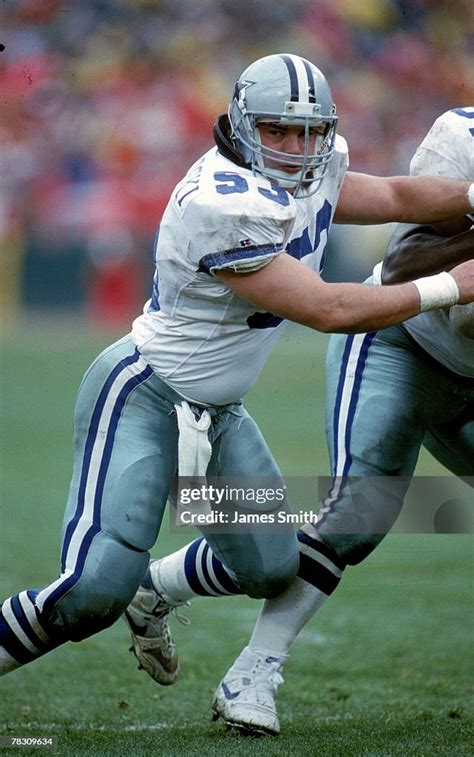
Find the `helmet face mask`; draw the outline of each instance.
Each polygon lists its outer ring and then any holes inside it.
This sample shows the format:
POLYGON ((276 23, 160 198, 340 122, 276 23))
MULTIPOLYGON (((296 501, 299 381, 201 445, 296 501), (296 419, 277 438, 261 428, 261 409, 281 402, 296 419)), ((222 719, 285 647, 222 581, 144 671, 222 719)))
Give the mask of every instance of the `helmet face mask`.
POLYGON ((249 163, 255 173, 260 174, 292 191, 294 196, 314 194, 319 189, 334 151, 337 118, 329 86, 324 76, 315 65, 296 55, 270 55, 255 62, 246 69, 238 80, 228 114, 235 146, 245 162, 249 163), (266 122, 284 127, 296 126, 300 128, 304 146, 300 153, 283 152, 262 144, 259 124, 266 122), (299 166, 297 172, 292 166, 299 166))

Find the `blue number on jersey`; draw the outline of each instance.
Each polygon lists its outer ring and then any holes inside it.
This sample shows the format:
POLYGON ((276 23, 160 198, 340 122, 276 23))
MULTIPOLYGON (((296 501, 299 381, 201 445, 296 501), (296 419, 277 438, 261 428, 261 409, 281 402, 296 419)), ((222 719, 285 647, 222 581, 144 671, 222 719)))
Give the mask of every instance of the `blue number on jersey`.
POLYGON ((272 185, 271 189, 268 189, 261 187, 258 188, 259 193, 263 196, 278 203, 285 207, 289 205, 289 197, 287 191, 283 188, 277 185, 272 185))
MULTIPOLYGON (((323 205, 318 212, 316 218, 315 238, 312 243, 309 234, 309 229, 307 226, 300 237, 294 239, 289 243, 287 251, 290 255, 300 260, 303 257, 311 253, 317 249, 320 243, 322 232, 329 229, 332 207, 326 199, 323 205)), ((322 269, 323 254, 320 267, 322 269)))
MULTIPOLYGON (((232 172, 217 172, 213 174, 216 182, 216 191, 221 194, 242 193, 249 191, 249 185, 245 178, 239 174, 232 172)), ((281 187, 274 185, 269 189, 262 187, 258 187, 259 193, 266 198, 286 207, 289 203, 289 198, 287 192, 281 187)))
POLYGON ((152 295, 150 304, 148 308, 148 312, 156 312, 160 311, 159 296, 159 283, 157 265, 157 256, 158 244, 160 228, 158 227, 155 238, 154 245, 154 254, 155 272, 153 277, 152 290, 152 295))
MULTIPOLYGON (((317 249, 320 243, 321 236, 324 231, 328 232, 330 225, 332 207, 330 203, 326 200, 319 212, 317 218, 315 238, 314 245, 314 249, 317 249)), ((321 258, 319 268, 320 273, 323 270, 326 252, 326 248, 324 248, 321 258)))
MULTIPOLYGON (((288 246, 288 253, 294 257, 299 259, 317 249, 320 243, 322 233, 329 230, 332 206, 326 199, 316 217, 316 223, 315 238, 313 244, 311 244, 308 227, 303 232, 301 236, 292 240, 288 246)), ((271 313, 256 312, 247 318, 247 323, 250 328, 261 329, 274 328, 280 324, 284 319, 271 313)), ((322 263, 324 259, 324 252, 323 254, 320 269, 322 268, 322 263)))
POLYGON ((248 191, 249 187, 247 181, 243 177, 236 173, 230 172, 217 172, 213 174, 215 180, 220 183, 216 185, 216 191, 221 194, 244 193, 248 191))
MULTIPOLYGON (((474 110, 465 110, 461 108, 457 108, 452 110, 452 112, 453 112, 460 116, 470 119, 474 119, 474 110)), ((469 131, 474 138, 474 127, 470 127, 469 131)))

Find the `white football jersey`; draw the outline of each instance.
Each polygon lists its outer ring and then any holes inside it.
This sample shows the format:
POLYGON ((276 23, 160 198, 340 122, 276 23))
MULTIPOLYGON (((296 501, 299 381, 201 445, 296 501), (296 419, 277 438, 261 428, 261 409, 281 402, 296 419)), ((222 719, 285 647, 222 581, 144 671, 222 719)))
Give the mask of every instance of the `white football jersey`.
MULTIPOLYGON (((431 129, 417 150, 410 164, 410 173, 414 175, 422 174, 474 180, 474 106, 454 109, 445 113, 436 120, 431 129)), ((449 309, 445 309, 423 313, 405 322, 405 326, 411 335, 425 350, 446 367, 464 376, 474 376, 474 340, 460 334, 454 327, 449 318, 449 309)))
POLYGON ((214 274, 219 270, 228 269, 243 273, 261 268, 278 255, 286 251, 319 273, 322 267, 327 238, 348 163, 347 143, 337 136, 336 149, 320 190, 314 195, 296 199, 283 188, 237 165, 213 148, 194 164, 173 192, 161 222, 155 248, 156 267, 152 298, 146 303, 143 314, 133 322, 132 336, 142 355, 161 378, 187 399, 202 404, 221 405, 238 401, 254 384, 272 347, 284 329, 284 320, 269 313, 256 312, 255 307, 239 297, 214 274))

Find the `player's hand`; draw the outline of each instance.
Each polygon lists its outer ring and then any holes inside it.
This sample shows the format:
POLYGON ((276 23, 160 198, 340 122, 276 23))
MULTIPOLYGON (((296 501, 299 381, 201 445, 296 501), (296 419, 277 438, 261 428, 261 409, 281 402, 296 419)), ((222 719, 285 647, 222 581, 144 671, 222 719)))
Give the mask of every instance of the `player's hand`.
POLYGON ((460 294, 459 304, 466 304, 474 301, 474 260, 469 260, 451 269, 450 273, 456 281, 460 294))

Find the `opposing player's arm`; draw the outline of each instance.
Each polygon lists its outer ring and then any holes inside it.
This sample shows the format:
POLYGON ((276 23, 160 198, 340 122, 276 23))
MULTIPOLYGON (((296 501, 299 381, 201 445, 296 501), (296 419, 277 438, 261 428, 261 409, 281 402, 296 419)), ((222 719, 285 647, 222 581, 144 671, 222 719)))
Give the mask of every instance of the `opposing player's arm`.
POLYGON ((468 194, 472 182, 455 179, 426 176, 412 176, 378 177, 352 172, 346 172, 335 214, 334 221, 338 223, 373 224, 397 221, 409 223, 430 223, 468 214, 473 210, 468 194))
MULTIPOLYGON (((217 274, 237 295, 251 303, 260 311, 272 313, 326 333, 334 332, 355 333, 385 328, 420 313, 420 298, 416 287, 411 282, 391 287, 378 287, 361 284, 326 283, 314 272, 286 253, 282 253, 259 271, 243 274, 222 270, 217 274)), ((461 296, 459 302, 474 301, 474 261, 464 264, 451 272, 457 283, 461 296)))
POLYGON ((474 258, 474 231, 471 220, 465 216, 454 220, 433 225, 421 225, 399 224, 394 231, 389 241, 383 263, 382 274, 382 284, 396 284, 411 280, 420 276, 435 274, 444 270, 449 270, 460 263, 474 258))

